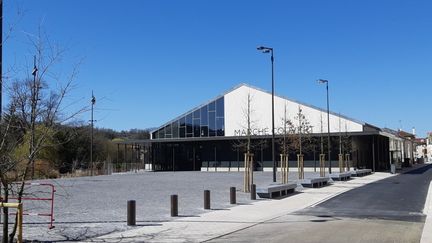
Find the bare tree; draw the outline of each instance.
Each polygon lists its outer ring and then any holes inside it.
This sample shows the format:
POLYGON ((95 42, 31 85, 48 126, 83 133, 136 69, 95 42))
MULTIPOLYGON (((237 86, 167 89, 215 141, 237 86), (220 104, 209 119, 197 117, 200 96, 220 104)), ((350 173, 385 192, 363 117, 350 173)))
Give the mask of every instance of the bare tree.
POLYGON ((281 139, 279 139, 279 143, 281 152, 280 156, 281 178, 281 182, 284 183, 288 183, 289 165, 289 153, 293 140, 295 140, 295 127, 293 123, 290 119, 288 119, 287 105, 285 102, 284 111, 284 116, 282 119, 281 117, 283 129, 282 134, 283 135, 281 139))
MULTIPOLYGON (((33 67, 29 73, 34 77, 18 78, 14 79, 8 89, 10 99, 7 112, 2 123, 2 134, 0 148, 0 178, 3 189, 3 201, 7 203, 12 183, 17 185, 16 197, 18 204, 22 202, 25 189, 25 181, 35 177, 35 162, 42 152, 57 145, 54 136, 59 130, 59 124, 65 124, 85 110, 84 108, 67 114, 65 109, 69 108, 65 101, 67 96, 73 87, 72 85, 77 75, 78 66, 74 66, 67 78, 55 73, 55 67, 63 58, 65 50, 50 42, 45 34, 39 28, 39 35, 35 38, 29 38, 31 45, 35 52, 33 67), (55 84, 56 89, 49 89, 48 84, 55 84)), ((12 242, 17 230, 17 218, 11 232, 8 236, 8 211, 3 210, 4 221, 3 232, 3 242, 12 242)))
POLYGON ((242 110, 244 119, 244 124, 241 125, 243 131, 240 132, 240 135, 244 135, 246 139, 241 139, 234 142, 233 147, 235 150, 239 149, 244 152, 244 179, 243 192, 250 192, 250 187, 253 183, 253 179, 254 163, 253 158, 254 156, 253 151, 258 147, 264 146, 265 141, 258 139, 253 139, 254 135, 253 132, 256 128, 256 122, 253 117, 254 111, 252 107, 253 105, 253 99, 252 95, 248 92, 246 102, 242 110))
POLYGON ((344 160, 342 136, 341 123, 341 117, 339 112, 339 153, 338 157, 339 163, 339 171, 340 173, 344 172, 344 160))
POLYGON ((312 127, 310 123, 304 114, 300 105, 298 111, 295 117, 294 116, 295 132, 296 136, 293 137, 292 147, 296 151, 298 151, 297 157, 298 167, 299 179, 304 179, 304 162, 303 158, 304 158, 303 152, 312 150, 312 140, 310 135, 309 135, 312 131, 312 127))
POLYGON ((348 133, 347 124, 345 120, 345 132, 341 139, 342 147, 342 153, 345 154, 345 167, 347 171, 350 171, 350 166, 352 147, 352 139, 350 135, 348 133))
POLYGON ((324 150, 323 133, 323 123, 322 112, 320 112, 320 154, 319 158, 320 168, 320 177, 324 177, 325 175, 325 157, 324 150))

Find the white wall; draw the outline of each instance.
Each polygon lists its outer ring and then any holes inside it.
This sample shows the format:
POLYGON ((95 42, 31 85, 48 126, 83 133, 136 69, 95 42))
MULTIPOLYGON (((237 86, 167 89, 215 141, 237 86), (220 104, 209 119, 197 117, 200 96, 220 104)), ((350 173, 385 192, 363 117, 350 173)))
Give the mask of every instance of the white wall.
POLYGON ((422 146, 417 146, 416 151, 417 158, 421 158, 423 156, 425 158, 425 162, 432 161, 432 145, 420 145, 422 146), (424 149, 426 149, 426 154, 424 154, 424 149))
MULTIPOLYGON (((271 135, 271 121, 272 117, 271 102, 271 94, 243 85, 225 95, 225 136, 234 136, 239 134, 236 131, 247 129, 246 111, 247 109, 247 97, 249 93, 252 99, 251 103, 252 113, 251 119, 253 122, 252 129, 255 128, 255 131, 261 135, 267 134, 271 135)), ((287 109, 287 118, 294 122, 296 113, 298 112, 299 104, 279 97, 275 96, 275 130, 279 127, 283 127, 284 108, 286 103, 287 109)), ((330 114, 330 132, 359 132, 363 131, 363 125, 359 123, 330 114)), ((322 114, 323 126, 323 132, 327 133, 327 113, 304 105, 300 105, 306 118, 313 127, 313 133, 321 133, 320 114, 322 114)))

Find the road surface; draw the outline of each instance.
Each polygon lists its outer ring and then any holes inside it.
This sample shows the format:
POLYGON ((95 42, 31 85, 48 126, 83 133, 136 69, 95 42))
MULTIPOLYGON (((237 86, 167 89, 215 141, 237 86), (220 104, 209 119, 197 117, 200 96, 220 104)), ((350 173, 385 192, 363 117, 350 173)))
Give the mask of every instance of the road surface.
POLYGON ((283 215, 276 218, 236 232, 213 239, 208 242, 341 242, 420 242, 425 216, 422 212, 427 195, 429 184, 432 178, 432 165, 427 165, 418 169, 357 188, 344 193, 322 203, 291 214, 283 215))

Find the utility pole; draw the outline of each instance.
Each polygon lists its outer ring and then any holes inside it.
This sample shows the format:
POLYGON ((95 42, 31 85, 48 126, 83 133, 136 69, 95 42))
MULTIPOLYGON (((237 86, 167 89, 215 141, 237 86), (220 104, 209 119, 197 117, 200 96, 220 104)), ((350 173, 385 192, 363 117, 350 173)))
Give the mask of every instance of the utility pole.
MULTIPOLYGON (((34 56, 34 69, 32 70, 32 74, 34 78, 33 83, 31 95, 31 141, 29 154, 33 154, 34 152, 35 140, 35 135, 36 131, 35 130, 37 102, 38 102, 39 98, 38 93, 39 95, 39 83, 37 83, 37 74, 38 70, 36 64, 36 56, 34 56)), ((32 157, 31 166, 31 176, 32 180, 34 178, 35 166, 35 159, 36 158, 32 157)))
POLYGON ((94 135, 93 131, 94 127, 94 121, 93 117, 94 113, 94 106, 96 102, 96 97, 95 99, 94 95, 92 90, 91 108, 91 118, 90 123, 91 121, 91 138, 90 155, 90 160, 91 172, 91 176, 95 175, 94 174, 93 156, 93 139, 94 135))

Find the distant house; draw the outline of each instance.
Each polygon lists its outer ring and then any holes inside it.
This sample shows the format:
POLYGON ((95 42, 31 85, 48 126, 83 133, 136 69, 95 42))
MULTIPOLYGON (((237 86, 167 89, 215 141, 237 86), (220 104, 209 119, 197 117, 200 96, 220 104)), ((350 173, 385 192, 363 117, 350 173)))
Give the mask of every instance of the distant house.
POLYGON ((428 133, 428 137, 419 139, 416 139, 417 145, 416 153, 416 157, 421 163, 421 161, 426 162, 432 162, 432 133, 428 133))

